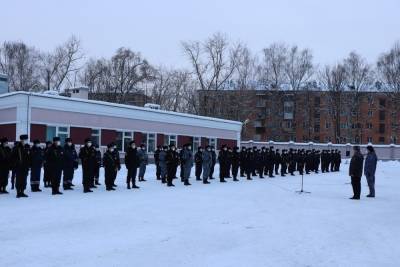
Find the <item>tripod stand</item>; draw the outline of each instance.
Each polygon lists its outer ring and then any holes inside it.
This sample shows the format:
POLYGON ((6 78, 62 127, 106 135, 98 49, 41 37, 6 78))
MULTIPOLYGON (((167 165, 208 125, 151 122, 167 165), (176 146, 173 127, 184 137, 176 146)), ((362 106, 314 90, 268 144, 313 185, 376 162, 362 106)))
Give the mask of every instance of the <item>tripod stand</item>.
POLYGON ((305 192, 303 187, 304 183, 304 174, 302 174, 301 185, 301 190, 296 191, 296 193, 302 194, 304 193, 309 194, 312 192, 306 191, 305 192))

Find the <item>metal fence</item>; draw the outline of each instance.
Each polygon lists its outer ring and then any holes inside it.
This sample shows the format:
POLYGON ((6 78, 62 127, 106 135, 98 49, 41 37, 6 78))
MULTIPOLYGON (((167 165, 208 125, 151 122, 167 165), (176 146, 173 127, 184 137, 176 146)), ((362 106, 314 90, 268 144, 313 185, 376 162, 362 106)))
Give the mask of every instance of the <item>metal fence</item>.
MULTIPOLYGON (((273 146, 275 150, 276 149, 302 149, 309 150, 313 149, 317 150, 338 149, 341 153, 343 158, 347 158, 351 157, 353 144, 346 144, 319 143, 308 142, 310 143, 283 142, 276 142, 272 141, 266 142, 260 142, 249 140, 251 141, 242 141, 241 145, 245 147, 252 147, 256 146, 258 148, 265 147, 269 147, 273 146)), ((360 145, 362 154, 366 154, 366 147, 369 145, 373 146, 377 155, 380 160, 400 160, 400 145, 391 144, 389 145, 383 145, 364 144, 360 145)))

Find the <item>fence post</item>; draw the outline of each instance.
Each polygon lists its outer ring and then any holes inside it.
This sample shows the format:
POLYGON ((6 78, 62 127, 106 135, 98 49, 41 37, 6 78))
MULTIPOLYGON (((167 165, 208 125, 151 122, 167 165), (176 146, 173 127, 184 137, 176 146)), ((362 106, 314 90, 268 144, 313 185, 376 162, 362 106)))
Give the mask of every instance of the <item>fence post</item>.
POLYGON ((390 159, 393 160, 395 159, 395 144, 391 143, 393 144, 390 144, 390 159))

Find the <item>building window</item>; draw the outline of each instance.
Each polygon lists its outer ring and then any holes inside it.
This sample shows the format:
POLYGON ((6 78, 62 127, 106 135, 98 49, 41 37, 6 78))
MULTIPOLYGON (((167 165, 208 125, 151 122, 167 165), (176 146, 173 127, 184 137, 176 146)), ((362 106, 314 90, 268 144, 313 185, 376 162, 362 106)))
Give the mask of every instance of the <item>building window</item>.
POLYGON ((94 145, 96 145, 100 146, 100 130, 98 129, 92 129, 91 132, 91 137, 93 144, 94 145))
POLYGON ((392 136, 391 140, 392 138, 392 143, 395 144, 397 144, 397 137, 396 136, 392 136))
POLYGON ((379 102, 379 106, 381 107, 385 107, 386 103, 385 99, 380 99, 379 102))
POLYGON ((373 111, 372 110, 368 110, 368 117, 372 117, 373 115, 373 111))
POLYGON ((164 144, 167 145, 173 145, 177 146, 177 136, 175 135, 164 135, 164 144))
POLYGON ((379 119, 382 120, 380 121, 385 120, 385 112, 386 111, 383 110, 379 111, 379 119))
POLYGON ((367 123, 366 125, 368 129, 372 129, 372 123, 367 123))
POLYGON ((146 145, 147 152, 150 153, 154 153, 156 146, 156 137, 154 133, 142 133, 142 143, 146 145))
POLYGON ((380 144, 384 144, 385 142, 385 137, 381 137, 383 136, 379 137, 379 142, 380 144))
POLYGON ((209 138, 208 141, 209 146, 214 148, 215 150, 216 148, 216 139, 214 138, 209 138))
POLYGON ((368 137, 367 140, 368 143, 372 143, 373 142, 373 138, 372 137, 368 137))
POLYGON ((315 107, 319 107, 320 105, 321 98, 319 97, 315 97, 314 99, 314 103, 315 107))
POLYGON ((320 125, 319 124, 315 124, 314 127, 314 132, 319 133, 320 131, 320 125))
POLYGON ((345 123, 341 123, 340 125, 341 129, 346 129, 347 128, 347 124, 345 123))
POLYGON ((294 102, 292 101, 285 101, 284 104, 284 119, 287 120, 292 120, 294 116, 294 102))
POLYGON ((385 133, 385 124, 379 124, 379 133, 382 133, 380 134, 385 133))
POLYGON ((330 122, 326 122, 325 125, 326 130, 327 129, 331 128, 331 123, 330 122))
POLYGON ((58 136, 60 139, 62 145, 64 145, 65 141, 65 139, 69 137, 69 127, 63 126, 47 126, 46 129, 46 140, 51 141, 52 141, 54 137, 58 136))
POLYGON ((131 132, 117 132, 116 141, 117 149, 120 151, 126 151, 129 145, 129 142, 133 140, 132 137, 133 137, 133 133, 131 132))
POLYGON ((192 151, 195 152, 196 152, 201 145, 201 138, 199 137, 193 137, 192 147, 192 151))

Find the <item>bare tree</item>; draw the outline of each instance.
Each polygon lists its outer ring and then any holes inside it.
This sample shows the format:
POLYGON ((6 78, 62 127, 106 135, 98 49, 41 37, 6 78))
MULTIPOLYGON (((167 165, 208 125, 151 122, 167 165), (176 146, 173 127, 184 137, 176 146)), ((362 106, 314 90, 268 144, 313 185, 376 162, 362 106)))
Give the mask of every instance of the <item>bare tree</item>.
POLYGON ((39 52, 35 48, 27 46, 24 42, 4 42, 0 49, 0 72, 4 73, 8 76, 9 80, 9 87, 11 91, 24 91, 39 90, 40 88, 38 73, 39 66, 38 62, 39 58, 39 52))
POLYGON ((337 64, 333 66, 327 66, 321 71, 319 79, 322 84, 323 84, 324 88, 328 90, 329 102, 330 109, 329 111, 332 123, 334 126, 334 136, 336 143, 341 143, 341 129, 340 120, 342 108, 343 96, 344 92, 346 88, 346 71, 345 67, 341 64, 337 64))
POLYGON ((143 84, 153 79, 154 77, 154 69, 141 55, 127 48, 119 48, 114 56, 110 60, 104 59, 95 60, 93 59, 88 62, 82 74, 81 81, 88 86, 91 93, 103 93, 107 98, 102 100, 120 103, 125 103, 129 94, 143 90, 143 84))
POLYGON ((400 123, 399 125, 400 117, 400 42, 398 42, 387 52, 382 54, 379 58, 377 64, 377 68, 380 78, 384 84, 381 88, 390 97, 392 104, 394 113, 392 119, 392 120, 397 122, 393 124, 393 132, 395 132, 395 138, 392 137, 392 142, 397 141, 400 136, 400 123))
POLYGON ((73 79, 76 77, 76 72, 82 67, 81 62, 84 56, 82 51, 81 46, 80 40, 75 37, 76 36, 71 36, 65 43, 59 46, 51 53, 46 53, 42 55, 42 62, 41 75, 44 86, 47 90, 54 90, 59 91, 65 87, 71 87, 74 83, 73 79))
POLYGON ((370 89, 373 83, 373 72, 371 66, 367 63, 365 59, 355 52, 351 52, 348 57, 344 60, 343 65, 346 72, 346 88, 349 92, 346 93, 346 106, 350 114, 348 114, 347 119, 348 128, 347 139, 354 140, 359 143, 363 140, 363 128, 367 121, 367 114, 361 114, 361 105, 363 100, 364 92, 370 89))
POLYGON ((264 84, 266 88, 270 89, 277 90, 281 89, 282 85, 287 82, 285 68, 287 57, 287 53, 288 47, 284 44, 274 43, 263 50, 263 60, 261 66, 261 79, 264 84))
MULTIPOLYGON (((237 59, 241 46, 241 44, 231 45, 226 37, 220 33, 216 33, 205 41, 203 42, 196 41, 188 42, 182 42, 182 45, 184 52, 188 58, 193 70, 193 74, 198 84, 198 88, 201 90, 212 90, 217 91, 226 88, 236 69, 237 63, 237 59)), ((211 114, 215 114, 215 99, 209 103, 203 103, 207 106, 210 106, 211 110, 211 114)))

